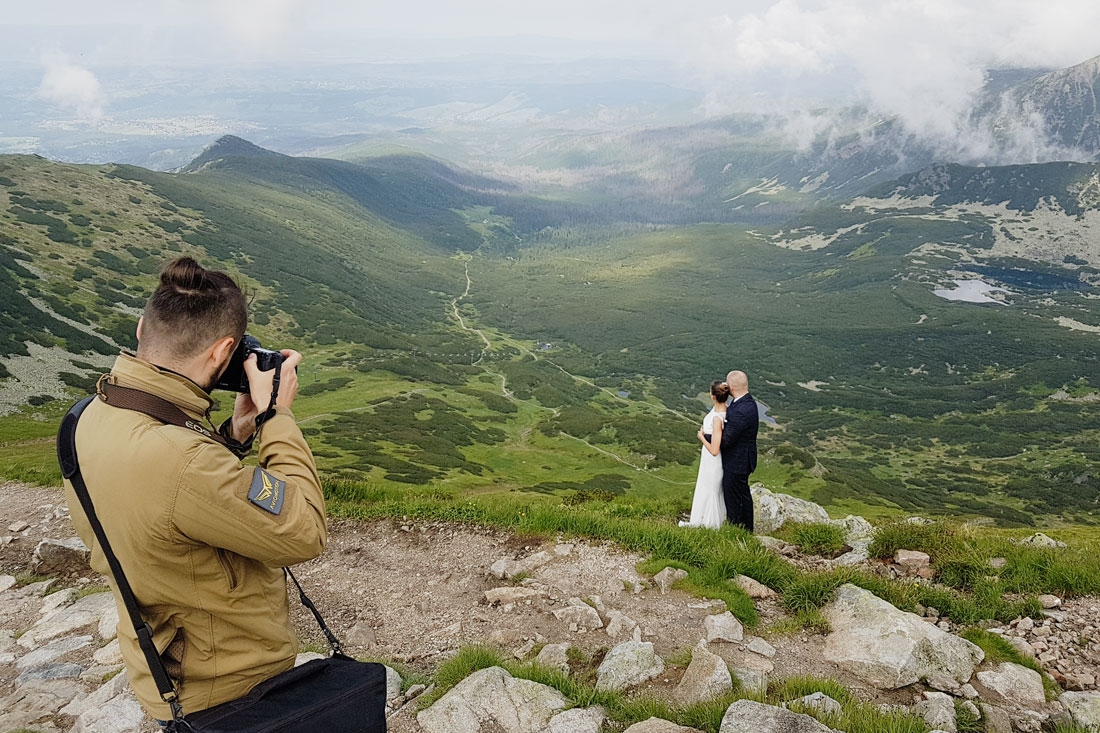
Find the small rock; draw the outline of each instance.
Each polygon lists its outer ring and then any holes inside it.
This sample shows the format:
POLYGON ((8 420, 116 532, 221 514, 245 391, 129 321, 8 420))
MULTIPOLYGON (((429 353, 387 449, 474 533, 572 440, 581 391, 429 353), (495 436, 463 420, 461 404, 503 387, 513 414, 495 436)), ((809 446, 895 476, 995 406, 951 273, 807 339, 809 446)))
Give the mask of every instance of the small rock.
POLYGON ((3 592, 15 586, 16 580, 14 576, 8 575, 0 575, 0 592, 3 592))
POLYGON ((728 611, 722 614, 707 616, 704 621, 705 637, 707 642, 723 641, 728 642, 738 642, 743 640, 743 625, 728 611))
POLYGON ((903 568, 910 574, 916 575, 923 568, 929 567, 930 563, 930 556, 923 552, 900 549, 895 552, 894 562, 903 568))
POLYGON ((571 599, 571 605, 553 611, 553 615, 560 621, 570 625, 571 630, 575 630, 582 633, 591 630, 603 628, 604 624, 597 611, 578 599, 571 599))
POLYGON ((531 639, 513 651, 514 657, 518 659, 524 659, 533 651, 535 644, 535 640, 531 639))
POLYGON ((810 716, 782 708, 742 699, 729 706, 721 723, 720 733, 834 733, 834 731, 810 716))
POLYGON ((296 654, 294 666, 298 667, 311 661, 317 660, 326 658, 325 656, 319 653, 313 652, 305 652, 296 654))
POLYGON ((809 695, 782 704, 782 707, 799 711, 812 711, 829 716, 839 716, 842 711, 842 707, 839 702, 821 692, 816 692, 809 695))
POLYGON ((959 692, 965 699, 972 700, 978 698, 979 694, 972 684, 966 683, 961 686, 959 692))
POLYGON ((661 590, 662 595, 667 594, 675 582, 688 577, 687 571, 681 569, 670 567, 666 567, 654 576, 654 579, 658 584, 661 590))
POLYGON ((1016 629, 1025 632, 1030 631, 1034 628, 1035 624, 1033 619, 1029 617, 1023 617, 1016 625, 1016 629))
POLYGON ((608 621, 606 631, 609 637, 615 638, 625 633, 632 633, 637 626, 636 622, 628 616, 616 610, 612 610, 608 612, 608 621))
POLYGON ((775 591, 754 579, 744 575, 738 575, 735 579, 736 584, 750 596, 750 598, 757 599, 769 598, 776 595, 775 591))
POLYGON ((349 646, 362 647, 370 647, 377 644, 377 636, 375 630, 369 622, 365 620, 360 620, 345 635, 344 640, 349 646))
POLYGON ((386 697, 387 703, 391 703, 401 695, 401 690, 403 681, 399 673, 395 670, 388 666, 385 666, 386 678, 386 697))
POLYGON ((659 675, 664 669, 664 662, 655 652, 652 643, 629 641, 615 646, 606 656, 597 671, 597 689, 603 691, 611 690, 620 691, 643 683, 659 675))
POLYGON ((1037 532, 1020 542, 1020 544, 1028 545, 1037 547, 1048 548, 1065 547, 1065 543, 1059 542, 1040 532, 1037 532))
POLYGON ((92 636, 78 636, 60 639, 28 653, 17 661, 16 667, 21 670, 43 666, 64 655, 90 645, 92 640, 92 636))
POLYGON ((26 522, 22 521, 16 521, 8 526, 8 531, 18 533, 28 529, 30 525, 26 522))
POLYGON ((561 543, 563 544, 557 544, 553 549, 554 554, 560 557, 569 556, 572 552, 574 548, 573 544, 561 543))
POLYGON ((652 717, 647 720, 633 725, 626 729, 625 733, 702 733, 698 729, 682 726, 663 719, 652 717))
POLYGON ((43 575, 78 573, 87 573, 90 568, 89 563, 90 551, 78 537, 74 537, 60 540, 56 539, 42 539, 34 551, 31 562, 30 569, 32 573, 43 575))
POLYGON ((1048 594, 1038 595, 1038 600, 1044 609, 1054 609, 1061 606, 1061 599, 1053 595, 1048 594))
POLYGON ((15 680, 16 685, 26 685, 37 682, 60 679, 77 678, 83 673, 84 669, 78 665, 70 663, 57 663, 38 667, 24 671, 15 680))
POLYGON ((606 721, 606 714, 600 706, 585 708, 573 708, 557 714, 551 719, 547 728, 539 733, 600 733, 602 727, 606 721))
POLYGON ((547 552, 543 551, 519 560, 514 560, 507 558, 500 559, 493 564, 490 569, 491 574, 499 578, 506 579, 517 575, 530 573, 553 560, 553 556, 547 552))
POLYGON ((739 681, 741 689, 750 694, 759 693, 766 693, 768 685, 768 674, 765 670, 757 668, 745 666, 731 666, 730 671, 739 681))
POLYGON ((982 703, 980 707, 985 728, 984 729, 986 733, 1013 733, 1013 729, 1011 717, 1007 711, 1000 707, 992 704, 982 703))
POLYGON ((678 701, 684 704, 688 704, 710 700, 732 690, 732 676, 724 660, 701 645, 693 649, 691 662, 676 689, 675 696, 678 701))
POLYGON ((86 711, 75 720, 69 733, 134 733, 140 730, 145 717, 145 713, 133 694, 127 690, 86 711))
POLYGON ((934 673, 927 678, 928 686, 934 690, 955 694, 960 692, 961 686, 958 680, 951 676, 943 673, 934 673))
POLYGON ((545 667, 560 671, 564 674, 568 674, 570 670, 568 658, 568 654, 569 644, 561 643, 556 644, 548 644, 541 649, 535 660, 536 663, 545 667))
POLYGON ((427 687, 422 684, 414 684, 406 691, 405 696, 409 700, 413 699, 426 691, 427 687))
POLYGON ((745 647, 750 651, 768 658, 773 658, 776 654, 776 649, 762 638, 755 638, 745 647))
POLYGON ((1037 709, 1042 708, 1046 700, 1041 676, 1038 672, 1020 665, 1004 662, 992 670, 979 671, 976 676, 979 682, 991 693, 990 698, 993 702, 1015 707, 1023 707, 1037 709))
POLYGON ((1007 559, 1003 557, 993 557, 988 562, 989 566, 994 569, 1002 569, 1007 566, 1007 559))
POLYGON ((104 639, 114 639, 118 616, 113 594, 108 591, 85 596, 69 605, 57 609, 47 615, 18 638, 17 644, 29 650, 57 638, 92 625, 96 625, 99 636, 104 639))
POLYGON ((920 715, 931 729, 944 731, 948 733, 957 733, 956 713, 953 699, 947 694, 940 692, 925 693, 925 699, 918 703, 914 707, 915 712, 920 715))
POLYGON ((488 590, 484 592, 485 601, 490 605, 499 604, 503 605, 508 604, 513 604, 524 600, 538 597, 544 595, 542 591, 524 587, 515 587, 508 586, 488 590))

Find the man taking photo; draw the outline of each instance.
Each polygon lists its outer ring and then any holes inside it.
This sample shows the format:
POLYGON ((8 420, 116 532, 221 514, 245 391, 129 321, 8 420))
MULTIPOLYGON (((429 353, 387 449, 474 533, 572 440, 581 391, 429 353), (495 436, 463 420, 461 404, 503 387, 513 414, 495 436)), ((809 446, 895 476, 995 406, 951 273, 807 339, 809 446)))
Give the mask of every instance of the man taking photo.
MULTIPOLYGON (((209 393, 227 367, 246 329, 247 311, 244 293, 226 273, 206 270, 186 256, 166 266, 137 326, 137 355, 123 352, 99 387, 100 397, 88 405, 76 429, 76 445, 85 482, 110 542, 128 578, 161 657, 177 687, 183 709, 192 713, 240 697, 258 684, 292 667, 297 650, 282 567, 313 559, 323 552, 327 537, 324 501, 313 457, 290 409, 299 388, 295 369, 302 356, 284 349, 275 410, 269 411, 277 370, 260 371, 254 354, 243 363, 249 390, 237 397, 233 416, 223 428, 220 442, 206 426, 213 403, 209 393), (163 405, 165 400, 187 416, 176 425, 159 420, 120 399, 123 395, 163 405), (254 438, 258 451, 258 467, 244 466, 225 441, 242 453, 254 438), (256 417, 267 417, 257 434, 256 417)), ((159 694, 132 627, 121 622, 117 633, 130 682, 142 706, 157 720, 171 720, 172 712, 159 694)), ((90 549, 93 569, 110 577, 108 565, 70 483, 66 481, 67 497, 76 531, 90 549)), ((128 618, 116 584, 112 583, 121 619, 128 618)))

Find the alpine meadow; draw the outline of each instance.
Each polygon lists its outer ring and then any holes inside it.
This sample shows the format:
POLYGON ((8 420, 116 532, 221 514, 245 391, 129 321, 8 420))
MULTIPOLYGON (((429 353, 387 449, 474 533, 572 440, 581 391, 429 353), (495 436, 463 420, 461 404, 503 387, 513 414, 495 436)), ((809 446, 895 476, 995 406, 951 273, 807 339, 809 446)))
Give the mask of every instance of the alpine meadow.
MULTIPOLYGON (((45 570, 36 541, 67 538, 55 439, 61 418, 136 341, 136 324, 165 264, 185 255, 239 280, 248 301, 248 330, 266 347, 303 353, 293 414, 314 455, 332 528, 327 554, 306 566, 355 657, 385 662, 402 683, 386 699, 397 733, 593 731, 676 731, 1000 732, 1097 730, 1100 715, 1100 185, 1100 57, 1057 65, 990 53, 945 130, 877 97, 855 51, 831 58, 830 71, 763 104, 771 66, 727 94, 674 66, 575 38, 576 57, 537 61, 547 37, 519 34, 498 49, 472 30, 452 49, 417 35, 369 37, 387 56, 360 64, 354 33, 227 70, 197 58, 138 80, 137 71, 105 63, 90 98, 104 109, 56 111, 58 92, 24 61, 1 84, 0 193, 0 500, 9 536, 0 538, 0 701, 0 722, 16 730, 139 730, 93 726, 74 693, 39 718, 23 711, 41 595, 63 610, 110 586, 88 569, 45 570), (758 531, 680 527, 690 513, 701 451, 695 433, 711 405, 710 386, 734 368, 747 372, 760 413, 759 464, 752 476, 758 531), (493 708, 475 708, 482 727, 459 727, 454 700, 518 698, 521 682, 554 698, 537 725, 493 708), (894 622, 915 645, 898 664, 845 657, 847 634, 894 622), (624 645, 657 648, 660 670, 618 686, 607 681, 624 645), (691 692, 703 666, 729 683, 691 692)), ((124 663, 99 661, 106 637, 85 643, 97 664, 75 657, 84 681, 104 690, 124 663)), ((772 22, 764 12, 743 24, 728 58, 747 65, 746 35, 772 22)), ((303 653, 326 650, 303 615, 295 618, 303 653)), ((232 414, 233 394, 215 391, 214 426, 232 414)))

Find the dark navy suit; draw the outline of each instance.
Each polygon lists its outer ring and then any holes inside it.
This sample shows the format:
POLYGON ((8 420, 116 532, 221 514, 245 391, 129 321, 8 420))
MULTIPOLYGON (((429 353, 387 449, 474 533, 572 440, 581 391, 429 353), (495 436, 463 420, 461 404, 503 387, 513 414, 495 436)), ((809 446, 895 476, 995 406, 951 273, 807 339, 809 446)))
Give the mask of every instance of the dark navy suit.
POLYGON ((757 466, 757 439, 759 424, 759 416, 757 404, 750 393, 737 400, 728 402, 725 425, 720 446, 723 469, 722 485, 728 521, 732 524, 739 525, 751 532, 754 526, 752 498, 748 478, 757 466))

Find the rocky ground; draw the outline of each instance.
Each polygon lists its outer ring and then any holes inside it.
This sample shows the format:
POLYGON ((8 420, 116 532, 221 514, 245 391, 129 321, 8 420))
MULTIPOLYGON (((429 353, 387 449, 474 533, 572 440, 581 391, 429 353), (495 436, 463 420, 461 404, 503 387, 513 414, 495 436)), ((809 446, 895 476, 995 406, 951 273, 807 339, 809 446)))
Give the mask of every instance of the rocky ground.
MULTIPOLYGON (((748 689, 781 678, 806 675, 838 680, 862 700, 887 706, 910 706, 943 730, 954 730, 954 700, 981 703, 990 732, 1002 715, 1020 730, 1037 730, 1042 722, 1074 714, 1080 722, 1100 712, 1095 689, 1100 658, 1100 608, 1095 599, 1049 600, 1045 618, 991 628, 1038 661, 1071 692, 1062 701, 1046 702, 1039 674, 1020 666, 984 664, 978 649, 952 633, 950 620, 904 613, 855 586, 845 586, 826 611, 833 633, 756 636, 786 617, 775 594, 745 578, 744 586, 755 598, 762 622, 752 632, 745 630, 720 602, 691 596, 671 587, 681 572, 668 569, 651 578, 635 569, 644 558, 601 543, 527 538, 501 531, 441 523, 333 521, 326 555, 300 569, 299 578, 354 655, 386 660, 426 679, 463 645, 488 643, 519 659, 533 659, 568 671, 571 657, 584 656, 598 662, 597 687, 682 701, 702 700, 729 690, 735 677, 748 689)), ((83 567, 80 545, 42 540, 66 540, 73 535, 61 491, 6 484, 0 487, 0 733, 21 728, 42 731, 131 731, 153 729, 127 689, 114 636, 117 613, 102 580, 83 567)), ((423 712, 416 700, 423 685, 392 686, 390 729, 397 732, 522 731, 559 733, 601 730, 602 712, 571 709, 558 692, 495 669, 479 671, 423 712)), ((727 714, 728 730, 829 730, 804 715, 743 700, 727 714)), ((819 507, 769 494, 757 496, 765 528, 792 517, 820 520, 819 507)), ((830 563, 864 564, 868 526, 851 517, 844 522, 852 552, 830 563)), ((919 578, 928 560, 913 552, 880 571, 919 578)), ((299 610, 295 620, 308 650, 324 646, 311 618, 299 610)), ((765 541, 777 551, 800 565, 819 566, 822 560, 802 557, 782 541, 765 541)), ((630 733, 674 731, 657 720, 630 733)))

